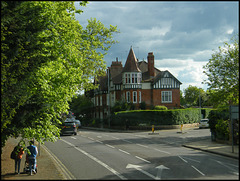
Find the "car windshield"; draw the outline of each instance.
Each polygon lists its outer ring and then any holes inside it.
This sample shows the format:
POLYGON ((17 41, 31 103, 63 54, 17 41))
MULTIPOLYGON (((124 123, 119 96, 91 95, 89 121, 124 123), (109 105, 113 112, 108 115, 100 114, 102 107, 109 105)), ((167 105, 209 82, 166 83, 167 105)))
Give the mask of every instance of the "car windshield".
POLYGON ((202 120, 200 121, 202 122, 208 122, 208 120, 206 119, 202 120))

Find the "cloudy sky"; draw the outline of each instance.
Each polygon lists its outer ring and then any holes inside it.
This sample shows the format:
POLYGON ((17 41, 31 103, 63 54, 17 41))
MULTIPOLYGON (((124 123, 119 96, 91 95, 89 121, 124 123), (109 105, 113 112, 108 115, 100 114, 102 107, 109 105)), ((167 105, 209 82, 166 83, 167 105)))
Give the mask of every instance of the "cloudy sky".
MULTIPOLYGON (((112 61, 115 61, 117 56, 124 66, 131 46, 132 46, 136 56, 139 60, 147 60, 148 52, 153 52, 155 57, 155 67, 162 71, 167 70, 173 74, 176 78, 182 82, 181 89, 182 91, 190 85, 202 88, 207 89, 207 86, 200 83, 207 77, 203 73, 203 67, 209 60, 214 52, 219 46, 223 46, 223 42, 229 41, 233 35, 239 32, 239 1, 212 1, 214 2, 206 1, 201 2, 193 1, 151 1, 97 1, 90 1, 86 7, 80 7, 84 12, 80 15, 77 15, 76 18, 84 28, 87 24, 87 19, 94 18, 101 21, 106 27, 116 24, 121 33, 114 35, 114 39, 120 42, 115 44, 109 49, 108 53, 104 59, 109 67, 112 61)), ((76 8, 80 8, 79 3, 75 3, 76 8)))

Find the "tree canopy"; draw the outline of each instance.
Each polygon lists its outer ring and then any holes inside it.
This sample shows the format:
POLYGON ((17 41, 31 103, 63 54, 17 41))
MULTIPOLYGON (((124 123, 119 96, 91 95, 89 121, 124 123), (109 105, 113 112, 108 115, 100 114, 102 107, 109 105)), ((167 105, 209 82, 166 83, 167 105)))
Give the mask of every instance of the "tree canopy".
MULTIPOLYGON (((75 8, 74 2, 68 1, 1 1, 1 147, 3 147, 8 137, 21 135, 23 138, 34 139, 42 142, 46 140, 55 140, 59 135, 59 130, 56 124, 60 123, 60 115, 69 109, 68 103, 78 90, 87 89, 91 89, 94 85, 90 83, 90 79, 102 74, 106 67, 106 65, 103 59, 111 45, 117 42, 113 40, 113 33, 119 32, 116 26, 105 27, 101 22, 94 19, 90 19, 86 28, 83 28, 75 18, 75 13, 83 13, 75 8)), ((83 1, 79 5, 86 6, 87 2, 83 1)))
POLYGON ((208 80, 205 80, 205 82, 209 87, 210 90, 213 90, 211 94, 214 94, 215 100, 222 104, 238 104, 239 102, 239 43, 238 36, 234 36, 232 40, 234 40, 230 43, 225 42, 223 47, 219 47, 218 51, 216 51, 212 55, 212 57, 207 64, 203 67, 206 71, 203 72, 208 76, 208 80))

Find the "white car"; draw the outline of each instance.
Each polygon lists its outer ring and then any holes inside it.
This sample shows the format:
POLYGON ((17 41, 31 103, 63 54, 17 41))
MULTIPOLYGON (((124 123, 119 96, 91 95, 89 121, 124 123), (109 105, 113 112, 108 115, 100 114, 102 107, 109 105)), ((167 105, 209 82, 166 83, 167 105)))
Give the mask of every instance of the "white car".
POLYGON ((209 126, 209 122, 208 124, 209 120, 210 119, 201 119, 199 124, 199 128, 208 128, 209 126))

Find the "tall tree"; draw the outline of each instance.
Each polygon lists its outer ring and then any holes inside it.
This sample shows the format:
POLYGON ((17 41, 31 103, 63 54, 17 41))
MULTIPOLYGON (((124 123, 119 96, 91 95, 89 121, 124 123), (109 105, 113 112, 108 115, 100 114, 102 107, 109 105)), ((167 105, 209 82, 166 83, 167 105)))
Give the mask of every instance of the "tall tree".
POLYGON ((193 106, 199 106, 199 97, 200 95, 201 102, 202 104, 203 97, 205 93, 203 89, 199 88, 198 87, 189 85, 189 87, 187 87, 184 91, 184 100, 188 107, 193 106))
POLYGON ((218 51, 212 54, 212 57, 207 64, 203 67, 206 71, 203 72, 208 76, 208 80, 203 81, 208 85, 210 90, 214 90, 214 92, 215 98, 217 94, 217 102, 222 104, 223 103, 227 102, 227 104, 238 104, 239 102, 239 42, 238 38, 239 36, 238 35, 232 38, 232 42, 230 43, 225 42, 223 47, 219 47, 218 51))
MULTIPOLYGON (((52 141, 59 137, 59 130, 56 125, 59 121, 61 113, 66 112, 69 107, 68 103, 79 89, 84 89, 93 88, 90 79, 102 74, 106 66, 103 59, 111 45, 117 42, 113 40, 113 33, 118 31, 116 26, 105 27, 101 22, 94 19, 88 20, 88 26, 84 29, 75 18, 75 13, 80 13, 83 11, 75 9, 74 2, 68 1, 64 2, 52 1, 1 1, 1 148, 5 143, 6 139, 11 135, 16 136, 22 135, 22 137, 30 139, 34 138, 38 141, 50 140, 52 141)), ((80 6, 86 6, 87 2, 80 2, 80 6)))
POLYGON ((75 95, 70 103, 70 110, 73 112, 77 119, 81 121, 82 125, 86 125, 92 121, 91 118, 93 111, 93 104, 89 97, 86 97, 85 95, 77 94, 79 95, 75 95))

